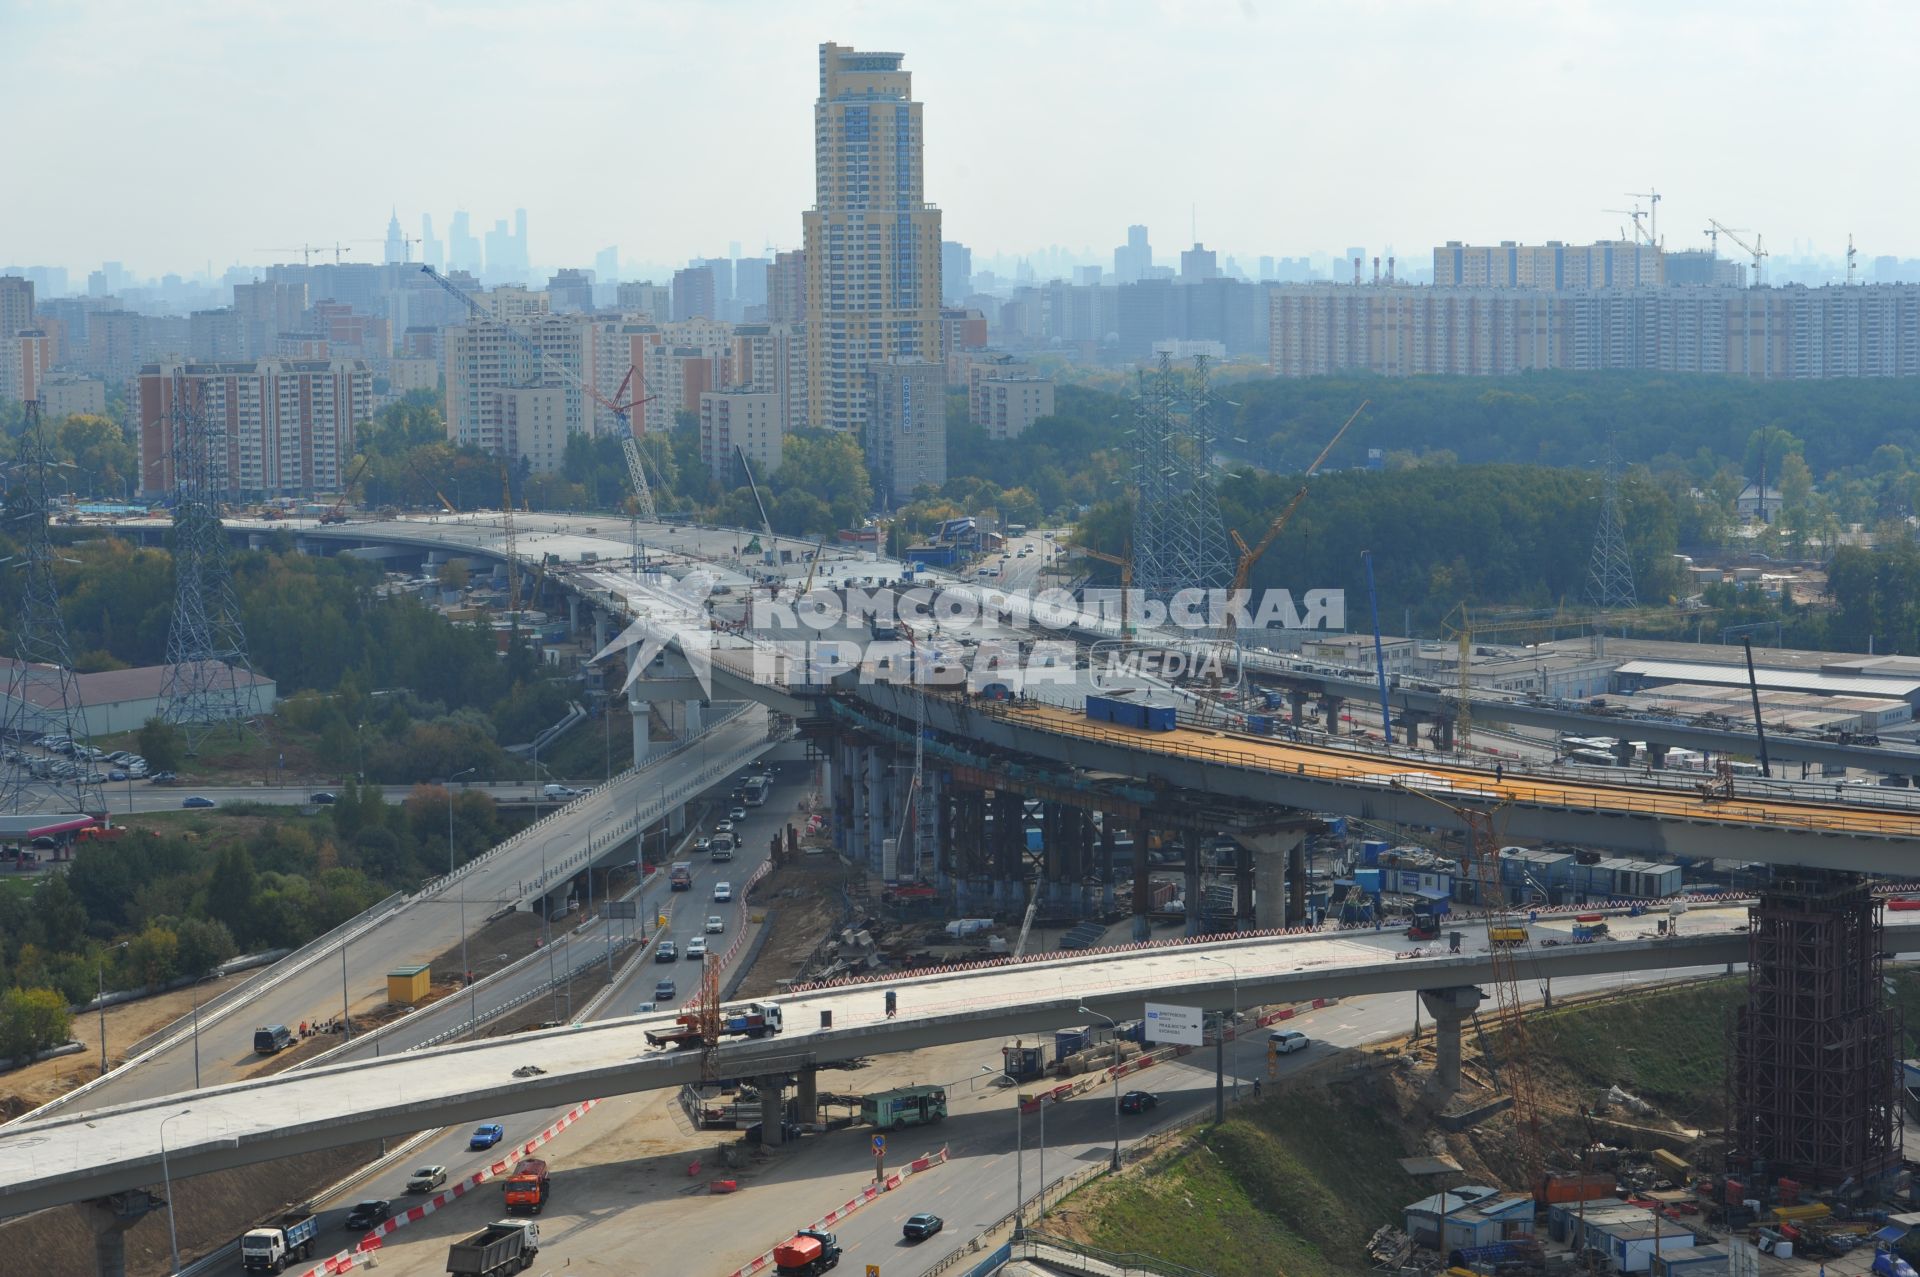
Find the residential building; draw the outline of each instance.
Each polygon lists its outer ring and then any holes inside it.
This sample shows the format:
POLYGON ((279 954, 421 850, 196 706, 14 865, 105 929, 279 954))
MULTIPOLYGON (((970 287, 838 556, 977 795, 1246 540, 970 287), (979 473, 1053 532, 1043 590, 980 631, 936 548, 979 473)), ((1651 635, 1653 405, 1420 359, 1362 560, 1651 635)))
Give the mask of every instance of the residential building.
POLYGON ((904 504, 920 487, 938 487, 946 483, 946 397, 944 365, 932 361, 899 359, 869 364, 862 396, 865 407, 863 443, 877 501, 892 505, 904 504))
POLYGON ((1435 287, 1466 287, 1570 289, 1660 287, 1664 283, 1663 253, 1654 245, 1622 239, 1575 246, 1552 240, 1542 245, 1523 245, 1507 240, 1496 246, 1470 246, 1454 240, 1433 250, 1433 281, 1435 287))
POLYGON ((565 394, 564 421, 567 434, 587 430, 586 395, 559 370, 566 369, 583 380, 588 376, 588 324, 584 317, 545 315, 509 326, 491 319, 448 328, 444 333, 447 436, 458 444, 472 444, 501 457, 511 455, 512 441, 499 417, 501 402, 495 392, 503 389, 558 388, 565 394), (542 352, 537 357, 522 341, 542 352))
POLYGON ((803 323, 807 318, 805 253, 801 250, 776 253, 768 275, 767 318, 769 322, 803 323))
MULTIPOLYGON (((924 200, 922 105, 911 98, 911 75, 902 69, 903 54, 859 51, 829 43, 819 48, 819 95, 815 105, 816 194, 814 207, 804 214, 810 424, 859 433, 873 417, 864 398, 871 366, 899 363, 937 367, 939 336, 941 214, 924 200)), ((903 383, 898 373, 885 373, 879 380, 895 388, 903 383)))
POLYGON ((439 387, 441 374, 440 360, 430 357, 396 357, 389 362, 388 373, 390 387, 397 396, 417 391, 435 392, 439 387))
POLYGON ((88 318, 88 342, 85 358, 75 361, 81 370, 102 378, 110 385, 126 385, 137 373, 147 353, 144 317, 133 311, 116 309, 93 312, 88 318))
POLYGON ((972 353, 984 349, 988 343, 988 324, 985 316, 978 308, 950 307, 941 310, 940 355, 948 370, 947 378, 950 385, 966 385, 965 368, 972 353))
POLYGON ((513 387, 493 390, 494 411, 506 455, 524 463, 532 474, 556 474, 563 465, 569 430, 567 395, 561 387, 513 387))
POLYGON ((211 483, 215 490, 238 498, 338 491, 345 479, 344 466, 353 456, 357 427, 371 415, 372 372, 362 361, 268 359, 228 363, 163 362, 144 365, 138 374, 137 424, 142 456, 141 491, 156 495, 170 491, 174 480, 173 452, 176 396, 187 411, 203 414, 216 434, 211 483))
POLYGON ((1032 365, 1019 356, 998 350, 985 350, 972 353, 965 366, 963 378, 959 383, 968 389, 969 421, 976 425, 984 424, 984 404, 982 387, 988 378, 1018 378, 1034 374, 1032 365))
POLYGON ((715 320, 720 318, 716 276, 712 268, 706 265, 698 265, 676 271, 672 279, 672 320, 677 321, 693 319, 715 320))
POLYGON ((389 264, 403 263, 411 259, 408 242, 397 216, 397 208, 390 212, 390 221, 385 233, 384 250, 384 261, 389 264))
POLYGON ((495 319, 506 323, 519 324, 551 314, 551 297, 543 290, 532 290, 518 284, 502 284, 473 297, 495 319))
POLYGON ((546 290, 553 313, 576 313, 594 310, 594 274, 590 271, 568 268, 554 273, 549 279, 546 290))
POLYGON ((1153 266, 1151 246, 1148 237, 1148 228, 1143 225, 1133 225, 1128 228, 1128 243, 1115 249, 1113 272, 1116 284, 1131 284, 1149 277, 1153 266))
POLYGON ((54 342, 43 329, 28 327, 16 331, 0 341, 0 364, 6 365, 0 372, 0 398, 33 399, 42 397, 43 383, 54 367, 54 342))
POLYGON ((1192 248, 1181 252, 1179 279, 1184 283, 1192 283, 1219 278, 1220 274, 1215 251, 1206 249, 1197 241, 1192 248))
POLYGON ((742 479, 736 474, 735 448, 745 455, 757 478, 763 481, 780 466, 783 433, 780 422, 783 406, 777 393, 739 389, 702 392, 699 400, 701 456, 715 482, 729 489, 742 479))
POLYGON ((279 333, 299 330, 308 304, 307 288, 305 282, 285 282, 270 280, 235 285, 233 309, 238 312, 244 333, 244 358, 259 358, 271 353, 279 333))
POLYGON ((247 358, 247 329, 240 312, 234 307, 191 312, 189 319, 189 357, 198 362, 237 362, 247 358))
POLYGON ((53 373, 42 378, 39 385, 43 414, 50 418, 82 414, 105 415, 107 409, 106 384, 98 379, 70 373, 53 373))
POLYGON ((620 282, 616 291, 616 306, 627 317, 643 316, 655 322, 666 323, 671 317, 671 290, 667 287, 656 285, 650 281, 620 282))
POLYGON ((782 432, 792 431, 804 422, 806 409, 806 340, 803 324, 736 324, 730 338, 728 376, 734 388, 774 394, 778 405, 778 422, 782 432))
POLYGON ((1044 376, 1026 375, 1009 377, 989 377, 979 383, 980 409, 974 423, 984 427, 990 439, 1005 440, 1018 438, 1038 419, 1052 415, 1055 407, 1055 389, 1053 379, 1044 376))
POLYGON ((762 322, 766 320, 771 262, 765 258, 740 258, 732 261, 735 320, 762 322))

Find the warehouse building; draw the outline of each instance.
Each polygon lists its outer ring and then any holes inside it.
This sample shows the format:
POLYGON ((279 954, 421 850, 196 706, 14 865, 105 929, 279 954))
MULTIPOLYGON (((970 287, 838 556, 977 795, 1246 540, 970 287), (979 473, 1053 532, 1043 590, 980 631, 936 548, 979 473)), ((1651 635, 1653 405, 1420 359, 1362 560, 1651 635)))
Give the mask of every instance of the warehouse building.
MULTIPOLYGON (((92 738, 138 730, 151 718, 165 716, 165 696, 172 667, 166 664, 75 675, 85 734, 92 738)), ((236 683, 248 696, 252 716, 270 714, 278 698, 276 681, 247 671, 235 671, 236 683)), ((11 712, 16 661, 0 657, 0 702, 0 713, 11 712)), ((54 689, 47 680, 34 680, 26 685, 37 709, 46 712, 59 712, 60 705, 42 703, 54 689)))

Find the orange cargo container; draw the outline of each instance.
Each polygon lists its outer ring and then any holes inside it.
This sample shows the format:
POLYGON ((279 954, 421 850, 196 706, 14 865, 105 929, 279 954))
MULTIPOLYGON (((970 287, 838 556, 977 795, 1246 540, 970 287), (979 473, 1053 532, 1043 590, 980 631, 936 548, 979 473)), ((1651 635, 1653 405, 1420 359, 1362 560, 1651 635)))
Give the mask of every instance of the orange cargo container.
POLYGON ((1598 1172, 1592 1172, 1584 1175, 1572 1174, 1551 1175, 1544 1177, 1536 1189, 1535 1199, 1548 1203, 1564 1203, 1598 1199, 1615 1195, 1617 1184, 1612 1175, 1598 1172))

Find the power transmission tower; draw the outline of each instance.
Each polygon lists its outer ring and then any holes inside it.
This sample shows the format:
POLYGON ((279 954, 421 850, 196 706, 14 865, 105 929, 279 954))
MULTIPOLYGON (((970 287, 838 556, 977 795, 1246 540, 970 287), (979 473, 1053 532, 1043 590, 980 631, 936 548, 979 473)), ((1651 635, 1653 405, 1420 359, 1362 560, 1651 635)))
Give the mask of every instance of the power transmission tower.
POLYGON ((1588 598, 1593 607, 1603 612, 1637 607, 1637 598, 1619 505, 1619 478, 1617 458, 1610 439, 1604 474, 1602 505, 1591 557, 1588 584, 1588 598))
POLYGON ((163 692, 165 720, 181 729, 189 754, 215 729, 229 729, 237 736, 247 730, 257 710, 253 677, 232 580, 219 502, 226 485, 223 432, 219 440, 201 404, 188 402, 193 386, 178 376, 171 382, 171 457, 173 466, 175 602, 167 643, 168 674, 163 692))
POLYGON ((54 493, 52 449, 38 399, 27 401, 21 456, 9 475, 7 514, 9 528, 20 545, 24 577, 20 609, 14 629, 13 664, 6 673, 6 700, 0 704, 0 736, 14 749, 0 769, 0 812, 99 813, 105 809, 99 784, 89 780, 93 765, 83 754, 73 759, 71 776, 56 776, 57 760, 27 753, 27 746, 38 737, 50 736, 84 744, 87 734, 78 683, 73 669, 53 571, 54 551, 48 531, 47 512, 54 493))
POLYGON ((1223 587, 1232 575, 1232 561, 1211 477, 1214 397, 1209 384, 1206 357, 1196 357, 1192 371, 1176 371, 1165 354, 1153 375, 1142 372, 1134 409, 1133 443, 1137 497, 1133 525, 1133 584, 1148 598, 1166 599, 1181 589, 1223 587))

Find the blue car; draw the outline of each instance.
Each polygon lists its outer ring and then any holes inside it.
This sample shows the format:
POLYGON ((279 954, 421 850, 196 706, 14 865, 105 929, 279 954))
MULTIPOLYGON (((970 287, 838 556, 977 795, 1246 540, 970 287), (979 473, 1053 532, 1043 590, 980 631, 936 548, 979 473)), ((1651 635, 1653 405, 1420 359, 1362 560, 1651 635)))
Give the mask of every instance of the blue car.
POLYGON ((216 805, 214 800, 201 796, 189 796, 182 801, 182 808, 212 808, 216 805))
POLYGON ((486 1150, 496 1145, 503 1139, 504 1133, 502 1126, 496 1123, 482 1125, 476 1128, 471 1137, 469 1146, 470 1150, 486 1150))

